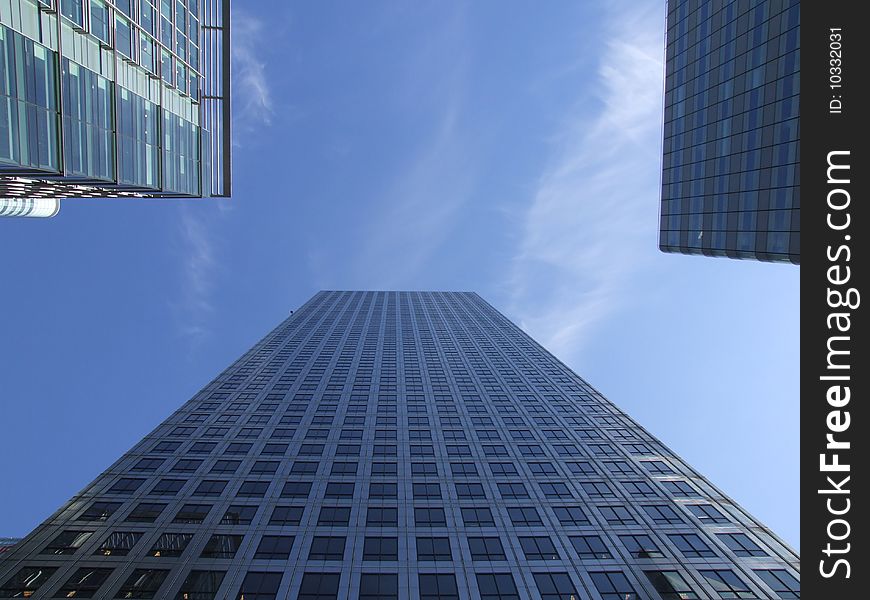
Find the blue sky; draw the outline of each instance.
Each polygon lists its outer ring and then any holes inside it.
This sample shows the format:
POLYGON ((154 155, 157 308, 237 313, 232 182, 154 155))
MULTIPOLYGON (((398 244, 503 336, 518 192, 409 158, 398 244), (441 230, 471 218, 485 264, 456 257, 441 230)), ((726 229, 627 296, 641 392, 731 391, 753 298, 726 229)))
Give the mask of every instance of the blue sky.
POLYGON ((664 12, 661 2, 556 3, 452 2, 280 3, 251 0, 234 6, 234 194, 231 200, 68 200, 53 220, 0 220, 0 251, 5 256, 0 297, 0 412, 3 424, 0 511, 0 535, 25 535, 318 289, 441 289, 477 291, 793 546, 798 548, 799 270, 793 266, 662 254, 657 248, 664 12))

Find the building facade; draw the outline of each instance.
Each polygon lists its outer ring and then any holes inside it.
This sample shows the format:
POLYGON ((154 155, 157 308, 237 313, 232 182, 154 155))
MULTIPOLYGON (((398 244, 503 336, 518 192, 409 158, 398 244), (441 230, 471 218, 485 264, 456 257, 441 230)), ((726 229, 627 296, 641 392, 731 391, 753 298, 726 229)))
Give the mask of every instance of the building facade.
POLYGON ((0 195, 10 206, 23 199, 71 197, 191 197, 228 196, 231 190, 229 104, 229 0, 0 0, 0 195))
POLYGON ((799 129, 800 50, 799 45, 799 0, 668 0, 660 245, 662 251, 796 263, 800 262, 799 129))
POLYGON ((3 557, 0 567, 0 597, 63 597, 282 600, 366 599, 605 600, 743 598, 799 598, 798 556, 666 447, 474 293, 319 292, 3 557))

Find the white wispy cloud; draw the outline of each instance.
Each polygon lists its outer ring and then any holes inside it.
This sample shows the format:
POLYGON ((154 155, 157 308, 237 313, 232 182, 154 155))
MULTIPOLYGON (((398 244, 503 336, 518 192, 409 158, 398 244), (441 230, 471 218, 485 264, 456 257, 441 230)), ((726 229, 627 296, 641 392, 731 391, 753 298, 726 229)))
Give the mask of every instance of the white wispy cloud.
POLYGON ((178 222, 179 252, 182 258, 180 278, 179 295, 172 304, 179 326, 180 333, 195 343, 201 341, 209 332, 209 322, 215 310, 212 298, 217 267, 214 228, 214 216, 204 215, 201 210, 195 213, 189 206, 182 204, 179 211, 180 217, 178 222))
POLYGON ((252 133, 257 128, 271 123, 274 112, 273 99, 266 70, 267 66, 264 57, 264 42, 269 39, 264 22, 260 18, 234 6, 232 13, 232 77, 234 144, 239 146, 241 138, 252 133))
POLYGON ((406 165, 388 185, 377 208, 373 210, 356 264, 356 272, 366 287, 390 288, 400 286, 423 270, 426 263, 450 235, 454 223, 473 190, 475 167, 474 153, 463 120, 469 72, 466 15, 459 6, 453 12, 440 20, 407 58, 405 65, 406 78, 397 86, 397 92, 415 111, 423 101, 428 108, 424 111, 434 124, 429 134, 421 139, 417 150, 410 154, 406 165), (374 279, 372 265, 378 265, 378 275, 374 279))
POLYGON ((557 354, 572 355, 593 326, 612 313, 625 299, 628 279, 644 267, 643 256, 655 248, 657 226, 662 92, 663 16, 657 3, 651 3, 645 11, 636 3, 614 6, 606 27, 608 43, 602 47, 596 85, 601 91, 598 106, 590 106, 588 97, 577 104, 553 142, 553 154, 522 217, 522 238, 513 260, 508 287, 512 314, 517 316, 523 327, 557 354))

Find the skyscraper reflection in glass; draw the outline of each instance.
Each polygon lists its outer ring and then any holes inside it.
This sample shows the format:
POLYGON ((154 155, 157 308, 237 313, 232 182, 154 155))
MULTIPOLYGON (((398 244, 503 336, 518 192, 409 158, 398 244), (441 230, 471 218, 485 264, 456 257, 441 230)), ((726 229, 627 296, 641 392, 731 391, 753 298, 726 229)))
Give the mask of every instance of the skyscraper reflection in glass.
POLYGON ((229 0, 5 0, 0 3, 0 197, 15 199, 124 196, 141 197, 187 197, 228 196, 231 190, 229 104, 229 0))
POLYGON ((482 599, 607 600, 743 598, 799 598, 799 557, 773 534, 475 293, 319 292, 11 550, 0 561, 0 597, 64 597, 214 599, 482 599))
POLYGON ((796 263, 800 262, 799 129, 800 47, 800 16, 798 0, 750 0, 742 3, 724 0, 668 0, 660 247, 663 251, 796 263))

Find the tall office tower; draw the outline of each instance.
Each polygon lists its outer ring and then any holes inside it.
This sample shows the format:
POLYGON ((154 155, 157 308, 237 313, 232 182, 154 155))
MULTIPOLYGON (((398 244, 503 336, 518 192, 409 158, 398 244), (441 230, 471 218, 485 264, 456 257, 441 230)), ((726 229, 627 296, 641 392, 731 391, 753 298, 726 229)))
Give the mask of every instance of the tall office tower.
POLYGON ((800 262, 799 133, 799 0, 668 0, 660 248, 664 251, 796 263, 800 262))
POLYGON ((0 564, 0 596, 270 600, 387 599, 439 600, 482 599, 606 600, 748 598, 799 598, 798 556, 674 454, 478 296, 469 293, 320 292, 16 546, 0 564))
POLYGON ((26 200, 74 197, 189 197, 228 196, 231 190, 229 104, 229 0, 1 0, 0 5, 0 194, 6 215, 50 216, 57 210, 29 211, 26 200))

